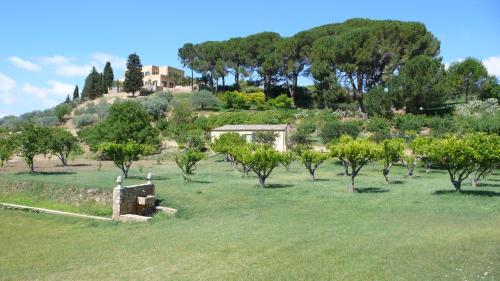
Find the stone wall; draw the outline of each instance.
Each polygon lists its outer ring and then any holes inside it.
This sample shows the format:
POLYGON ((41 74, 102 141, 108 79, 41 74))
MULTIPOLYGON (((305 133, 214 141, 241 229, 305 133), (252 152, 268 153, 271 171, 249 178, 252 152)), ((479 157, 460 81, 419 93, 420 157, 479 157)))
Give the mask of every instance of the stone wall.
POLYGON ((148 173, 148 182, 145 184, 130 186, 122 186, 122 177, 117 178, 117 185, 113 190, 113 219, 119 219, 121 215, 131 214, 144 216, 148 216, 154 213, 156 209, 155 204, 155 186, 151 181, 152 173, 148 173))

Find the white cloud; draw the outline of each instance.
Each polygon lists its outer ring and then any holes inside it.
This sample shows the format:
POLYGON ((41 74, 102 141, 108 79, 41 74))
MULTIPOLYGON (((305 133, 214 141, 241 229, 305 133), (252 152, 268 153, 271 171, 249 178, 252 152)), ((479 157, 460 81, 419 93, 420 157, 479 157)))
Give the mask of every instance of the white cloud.
POLYGON ((25 93, 35 98, 45 106, 49 107, 58 104, 63 101, 66 96, 72 93, 74 85, 65 83, 55 80, 47 80, 48 87, 40 87, 27 83, 23 85, 22 90, 25 93))
POLYGON ((74 57, 67 57, 59 55, 54 55, 56 56, 47 56, 39 58, 40 62, 47 65, 66 65, 77 59, 74 57))
POLYGON ((9 105, 17 101, 13 92, 16 87, 16 81, 11 78, 8 76, 1 73, 0 74, 0 99, 1 103, 9 105))
POLYGON ((40 66, 28 60, 25 60, 16 56, 12 56, 7 59, 14 65, 14 66, 22 69, 32 71, 36 71, 40 70, 40 66))
POLYGON ((106 62, 110 62, 113 69, 117 69, 124 70, 126 67, 126 62, 127 62, 126 58, 119 57, 109 54, 100 52, 96 52, 96 53, 91 54, 91 58, 93 61, 92 65, 93 64, 98 65, 104 67, 104 66, 106 62))
POLYGON ((483 63, 484 65, 487 69, 489 74, 491 75, 495 75, 495 76, 500 78, 500 56, 493 56, 483 60, 483 63))

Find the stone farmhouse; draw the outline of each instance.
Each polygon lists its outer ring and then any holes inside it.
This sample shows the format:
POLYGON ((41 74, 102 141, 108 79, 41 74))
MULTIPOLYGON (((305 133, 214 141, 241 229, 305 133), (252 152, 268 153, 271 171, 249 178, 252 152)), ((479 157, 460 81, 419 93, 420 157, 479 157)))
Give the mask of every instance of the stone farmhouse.
POLYGON ((289 126, 286 124, 281 124, 277 125, 225 125, 221 127, 216 128, 211 131, 211 142, 218 138, 221 134, 229 132, 233 132, 237 133, 250 143, 254 142, 256 132, 273 132, 277 134, 277 137, 274 144, 274 149, 278 151, 286 151, 288 144, 288 132, 289 126))

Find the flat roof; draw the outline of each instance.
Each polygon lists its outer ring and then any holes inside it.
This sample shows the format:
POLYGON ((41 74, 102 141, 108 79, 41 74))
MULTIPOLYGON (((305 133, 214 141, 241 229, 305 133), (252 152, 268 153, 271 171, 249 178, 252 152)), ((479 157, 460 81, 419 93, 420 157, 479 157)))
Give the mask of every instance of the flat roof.
POLYGON ((268 124, 252 125, 248 125, 242 124, 244 125, 224 125, 224 126, 213 129, 212 131, 283 131, 287 130, 288 125, 286 124, 282 124, 272 125, 268 124))

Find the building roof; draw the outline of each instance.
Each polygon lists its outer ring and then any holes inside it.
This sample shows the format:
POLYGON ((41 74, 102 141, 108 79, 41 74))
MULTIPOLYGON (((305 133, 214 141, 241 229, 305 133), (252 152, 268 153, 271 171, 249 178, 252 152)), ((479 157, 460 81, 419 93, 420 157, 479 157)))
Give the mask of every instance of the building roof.
POLYGON ((261 124, 259 125, 224 125, 224 126, 213 129, 212 131, 283 131, 287 130, 288 125, 286 124, 271 125, 265 124, 261 124))

